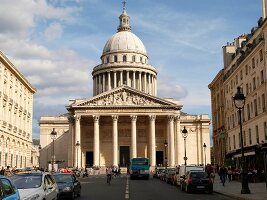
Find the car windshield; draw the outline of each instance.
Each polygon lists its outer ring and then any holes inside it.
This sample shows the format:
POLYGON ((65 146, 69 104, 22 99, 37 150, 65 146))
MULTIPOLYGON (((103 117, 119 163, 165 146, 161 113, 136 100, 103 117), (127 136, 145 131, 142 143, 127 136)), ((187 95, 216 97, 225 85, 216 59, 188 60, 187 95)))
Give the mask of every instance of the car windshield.
POLYGON ((194 178, 208 178, 208 174, 206 173, 191 173, 191 177, 194 178))
POLYGON ((22 174, 20 175, 14 175, 9 178, 14 182, 15 186, 19 189, 22 189, 37 188, 41 186, 42 180, 42 175, 40 174, 34 174, 25 175, 27 174, 22 174))
POLYGON ((72 182, 73 180, 72 175, 70 174, 54 174, 54 177, 57 183, 59 183, 72 182))

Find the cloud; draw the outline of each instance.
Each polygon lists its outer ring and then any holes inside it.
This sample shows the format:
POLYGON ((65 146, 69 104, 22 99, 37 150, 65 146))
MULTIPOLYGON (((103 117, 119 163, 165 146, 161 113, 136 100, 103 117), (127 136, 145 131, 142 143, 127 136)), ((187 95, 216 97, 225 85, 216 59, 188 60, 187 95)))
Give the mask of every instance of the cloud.
POLYGON ((49 41, 55 40, 61 38, 61 37, 63 33, 63 29, 60 23, 53 23, 49 25, 46 29, 44 33, 46 39, 49 41))

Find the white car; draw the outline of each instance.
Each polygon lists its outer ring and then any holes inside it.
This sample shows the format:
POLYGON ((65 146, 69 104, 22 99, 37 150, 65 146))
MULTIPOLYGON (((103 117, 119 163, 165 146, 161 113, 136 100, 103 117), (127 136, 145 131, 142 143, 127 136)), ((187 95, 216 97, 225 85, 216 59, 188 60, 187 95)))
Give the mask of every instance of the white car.
POLYGON ((51 200, 57 200, 58 192, 58 187, 53 177, 50 173, 42 172, 29 172, 31 173, 26 173, 16 174, 9 178, 13 181, 14 184, 17 188, 19 192, 20 196, 22 200, 44 200, 42 199, 51 200))

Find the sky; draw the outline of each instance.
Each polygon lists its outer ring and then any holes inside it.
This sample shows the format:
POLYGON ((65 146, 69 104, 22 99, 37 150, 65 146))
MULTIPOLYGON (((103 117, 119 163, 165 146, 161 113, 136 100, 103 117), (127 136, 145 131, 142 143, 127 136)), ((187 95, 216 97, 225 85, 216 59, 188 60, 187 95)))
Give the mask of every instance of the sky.
MULTIPOLYGON (((118 18, 122 11, 122 0, 0 0, 0 49, 11 61, 16 67, 38 91, 34 96, 33 121, 33 138, 39 138, 39 127, 38 123, 41 116, 58 116, 67 112, 65 107, 71 99, 88 98, 93 96, 92 71, 94 66, 100 64, 100 58, 105 44, 112 35, 116 33, 119 22, 118 18)), ((211 105, 209 85, 218 72, 223 68, 222 47, 228 42, 233 42, 235 38, 244 33, 249 33, 252 27, 257 26, 257 22, 262 14, 262 0, 131 0, 127 0, 126 9, 131 21, 132 32, 138 36, 145 45, 149 58, 149 63, 157 69, 158 75, 158 97, 165 98, 174 98, 180 101, 183 105, 182 111, 191 114, 207 114, 211 117, 211 105)))

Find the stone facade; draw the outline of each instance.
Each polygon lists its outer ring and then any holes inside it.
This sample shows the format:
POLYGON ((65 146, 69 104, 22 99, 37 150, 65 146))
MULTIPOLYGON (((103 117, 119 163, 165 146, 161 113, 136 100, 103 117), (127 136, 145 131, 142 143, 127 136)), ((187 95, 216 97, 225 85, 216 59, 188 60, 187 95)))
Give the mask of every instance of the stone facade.
POLYGON ((229 159, 236 159, 241 157, 241 139, 238 112, 234 105, 232 98, 237 91, 237 87, 241 87, 243 92, 246 97, 245 105, 242 114, 242 120, 243 130, 242 128, 244 150, 247 157, 248 165, 252 168, 256 165, 260 167, 260 163, 262 163, 262 156, 259 154, 255 156, 259 147, 263 152, 267 144, 267 105, 266 101, 267 95, 267 73, 266 60, 267 56, 266 51, 267 26, 265 5, 265 1, 263 0, 263 16, 258 21, 258 26, 251 29, 250 34, 244 34, 235 39, 233 43, 229 43, 223 47, 224 68, 217 75, 210 85, 212 104, 213 132, 214 144, 215 158, 219 163, 224 161, 222 155, 226 155, 229 159))
MULTIPOLYGON (((112 36, 107 42, 103 50, 101 58, 102 63, 94 68, 92 73, 93 77, 93 92, 94 96, 90 98, 70 100, 67 107, 68 115, 64 119, 69 121, 63 125, 69 127, 65 143, 65 147, 64 158, 56 155, 57 159, 66 161, 61 165, 77 167, 94 166, 127 166, 131 158, 140 157, 149 157, 152 166, 168 164, 170 166, 175 166, 184 163, 184 140, 182 136, 181 131, 185 126, 188 131, 188 136, 186 140, 188 164, 204 164, 205 156, 208 164, 210 161, 210 145, 209 128, 210 120, 207 115, 189 115, 181 112, 182 104, 174 99, 163 99, 156 96, 157 92, 157 71, 152 65, 148 64, 148 58, 145 47, 140 39, 131 32, 130 19, 124 7, 123 13, 119 16, 120 22, 117 33, 112 36), (207 151, 206 156, 203 147, 204 142, 207 144, 207 151), (164 144, 166 141, 167 147, 164 144)), ((44 117, 40 119, 40 136, 42 147, 47 148, 48 153, 51 148, 51 140, 47 139, 53 128, 57 129, 56 118, 50 117, 50 123, 45 123, 44 117)), ((58 152, 58 139, 56 139, 55 151, 58 152)), ((45 162, 47 163, 51 157, 46 153, 48 157, 45 162)))
POLYGON ((0 166, 10 166, 19 168, 32 167, 31 160, 32 136, 32 127, 33 105, 33 94, 37 91, 32 86, 4 54, 0 51, 0 166))

